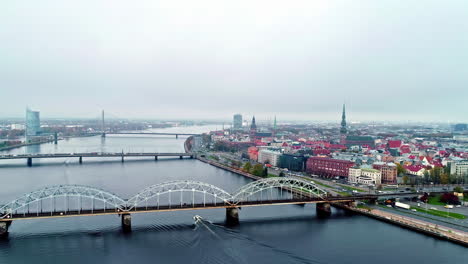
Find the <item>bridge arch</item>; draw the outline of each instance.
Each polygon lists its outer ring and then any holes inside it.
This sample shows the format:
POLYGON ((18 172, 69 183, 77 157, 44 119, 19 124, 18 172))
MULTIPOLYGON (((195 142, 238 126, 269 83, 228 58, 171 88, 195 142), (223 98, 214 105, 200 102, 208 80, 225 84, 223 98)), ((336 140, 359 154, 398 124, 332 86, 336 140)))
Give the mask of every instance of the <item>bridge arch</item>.
POLYGON ((117 195, 104 190, 92 187, 80 185, 56 185, 54 186, 46 187, 23 195, 20 197, 4 205, 0 206, 0 214, 4 217, 9 214, 25 207, 32 203, 51 198, 64 197, 83 197, 101 201, 112 206, 117 209, 125 210, 125 201, 117 195))
POLYGON ((238 204, 245 201, 250 197, 257 193, 267 190, 277 188, 288 188, 292 190, 301 190, 305 192, 309 193, 314 196, 321 198, 327 195, 327 192, 318 187, 315 183, 301 179, 288 177, 276 177, 272 178, 268 178, 255 181, 243 186, 236 192, 232 195, 233 203, 238 204))
POLYGON ((221 200, 225 203, 231 204, 231 194, 224 190, 220 188, 210 184, 202 182, 189 180, 179 180, 175 181, 167 182, 150 186, 146 188, 129 199, 126 204, 129 211, 141 205, 146 201, 157 196, 162 195, 168 193, 189 192, 194 193, 201 193, 215 198, 221 200))

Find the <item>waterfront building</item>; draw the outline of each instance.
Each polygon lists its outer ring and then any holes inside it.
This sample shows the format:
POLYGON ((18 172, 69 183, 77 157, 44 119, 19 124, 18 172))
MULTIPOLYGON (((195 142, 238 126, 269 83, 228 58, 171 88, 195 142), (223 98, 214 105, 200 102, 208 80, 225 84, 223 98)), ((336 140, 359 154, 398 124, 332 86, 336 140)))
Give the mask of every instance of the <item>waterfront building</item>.
POLYGON ((38 136, 40 133, 40 112, 38 111, 33 111, 28 108, 26 110, 26 120, 25 131, 26 141, 29 141, 29 137, 32 136, 38 136))
POLYGON ((380 162, 376 162, 371 166, 375 169, 379 170, 381 173, 381 180, 383 184, 396 184, 397 182, 397 168, 396 164, 389 162, 390 163, 380 162))
POLYGON ((325 157, 311 157, 307 160, 306 167, 306 171, 309 173, 318 175, 326 177, 334 177, 338 176, 347 178, 349 174, 349 168, 353 167, 355 163, 351 161, 333 159, 325 157))
MULTIPOLYGON (((378 170, 370 168, 361 168, 361 176, 365 178, 369 178, 372 179, 372 183, 370 184, 380 185, 381 183, 381 172, 378 170)), ((370 183, 365 183, 368 184, 370 183)))
POLYGON ((367 168, 360 168, 352 167, 354 168, 349 168, 349 173, 348 180, 350 183, 354 183, 368 185, 377 185, 381 184, 381 173, 379 170, 367 168))
POLYGON ((268 163, 269 164, 276 167, 278 166, 280 157, 282 155, 280 151, 276 150, 268 149, 261 149, 258 153, 258 162, 264 164, 268 163))
POLYGON ((282 154, 280 157, 279 163, 279 167, 282 168, 287 168, 288 170, 295 171, 302 171, 304 170, 306 158, 302 155, 292 154, 282 154))
POLYGON ((348 182, 353 183, 357 183, 357 178, 361 176, 361 169, 358 167, 351 167, 353 168, 349 168, 348 181, 348 182))
POLYGON ((242 124, 243 120, 242 119, 242 115, 240 114, 235 114, 233 117, 233 128, 234 130, 238 130, 242 129, 242 124))

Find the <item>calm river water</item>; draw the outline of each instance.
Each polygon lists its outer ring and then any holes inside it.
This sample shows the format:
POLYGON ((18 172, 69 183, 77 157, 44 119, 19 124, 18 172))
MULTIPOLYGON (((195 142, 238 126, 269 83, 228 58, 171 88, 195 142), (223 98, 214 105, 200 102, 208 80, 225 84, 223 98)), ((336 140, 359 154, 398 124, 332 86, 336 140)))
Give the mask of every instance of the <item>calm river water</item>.
MULTIPOLYGON (((140 214, 132 215, 132 232, 128 234, 122 233, 118 216, 76 217, 72 218, 16 221, 11 225, 9 238, 0 240, 0 263, 253 263, 436 263, 467 263, 468 252, 466 248, 358 215, 349 215, 343 211, 334 209, 331 217, 327 219, 317 219, 314 205, 299 206, 286 205, 265 207, 245 208, 240 211, 240 225, 228 228, 224 226, 225 213, 224 209, 140 214), (195 225, 193 218, 196 213, 206 220, 195 225)), ((251 181, 235 174, 216 168, 195 160, 161 159, 157 161, 153 159, 128 159, 122 164, 119 159, 85 159, 81 166, 76 158, 51 160, 33 161, 34 167, 26 167, 26 161, 0 161, 0 204, 5 203, 20 195, 46 186, 60 184, 81 184, 105 189, 126 198, 150 185, 176 179, 192 179, 212 184, 231 192, 251 181)), ((16 149, 8 153, 45 153, 119 151, 148 152, 182 152, 185 138, 115 135, 103 139, 99 137, 77 138, 60 141, 58 145, 47 144, 16 149)), ((197 132, 208 131, 214 127, 184 127, 183 132, 197 132)), ((166 131, 181 131, 181 128, 173 128, 166 131)))

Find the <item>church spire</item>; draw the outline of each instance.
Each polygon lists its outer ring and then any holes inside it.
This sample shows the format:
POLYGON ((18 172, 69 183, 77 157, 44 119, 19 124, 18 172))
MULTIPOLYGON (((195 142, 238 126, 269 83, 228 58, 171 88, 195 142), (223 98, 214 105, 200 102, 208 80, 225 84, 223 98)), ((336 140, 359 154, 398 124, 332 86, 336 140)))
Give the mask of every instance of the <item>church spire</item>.
POLYGON ((256 129, 257 127, 256 128, 255 116, 253 116, 251 124, 251 128, 250 126, 251 130, 253 129, 256 129))
POLYGON ((341 125, 340 133, 342 134, 346 134, 347 132, 346 116, 345 109, 345 104, 343 104, 342 118, 341 125))

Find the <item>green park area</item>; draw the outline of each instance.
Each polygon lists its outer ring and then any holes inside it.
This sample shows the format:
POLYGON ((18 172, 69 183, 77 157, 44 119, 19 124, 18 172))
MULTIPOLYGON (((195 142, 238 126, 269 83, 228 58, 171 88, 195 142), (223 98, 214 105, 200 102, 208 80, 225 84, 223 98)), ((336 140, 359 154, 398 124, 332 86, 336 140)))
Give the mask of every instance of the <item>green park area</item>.
POLYGON ((441 195, 437 195, 435 196, 431 196, 428 198, 428 202, 426 203, 433 205, 441 205, 443 206, 447 204, 445 203, 440 201, 441 195))
POLYGON ((418 211, 419 212, 421 212, 437 216, 446 218, 465 219, 466 219, 466 216, 461 214, 445 211, 429 209, 426 209, 417 207, 413 207, 410 209, 414 209, 418 211))
POLYGON ((348 186, 340 184, 338 184, 339 186, 349 191, 365 192, 365 191, 361 189, 348 186))

